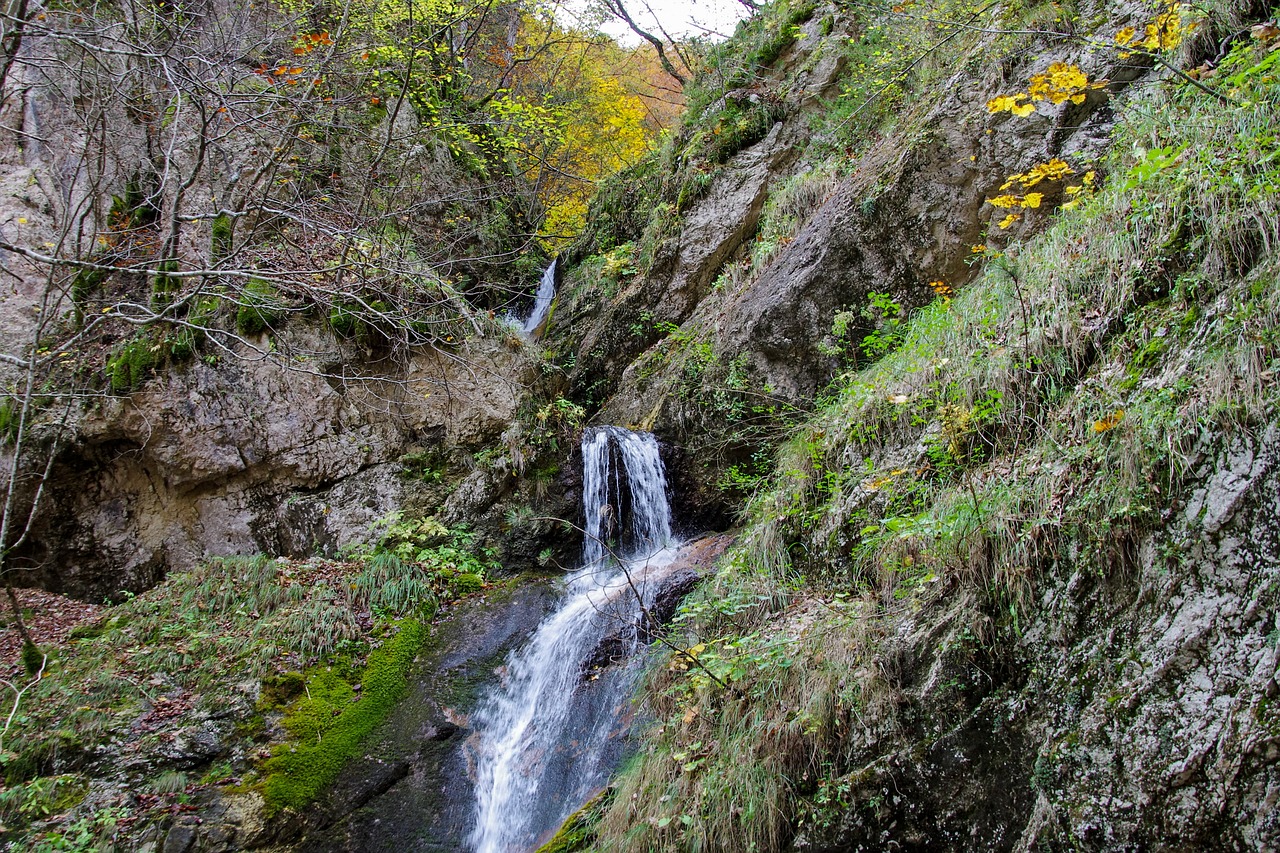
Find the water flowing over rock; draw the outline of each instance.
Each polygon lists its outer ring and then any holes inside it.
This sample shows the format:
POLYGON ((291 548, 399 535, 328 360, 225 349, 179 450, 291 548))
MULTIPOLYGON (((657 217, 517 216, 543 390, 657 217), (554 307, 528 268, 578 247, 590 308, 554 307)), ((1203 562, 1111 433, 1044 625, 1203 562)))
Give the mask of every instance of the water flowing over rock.
POLYGON ((556 292, 557 261, 553 259, 541 278, 539 286, 535 296, 535 302, 529 317, 520 325, 526 335, 532 336, 547 321, 556 292))
POLYGON ((583 439, 585 537, 583 566, 568 578, 568 593, 561 607, 544 621, 527 645, 508 659, 504 682, 484 701, 476 714, 477 824, 468 841, 481 853, 531 848, 544 833, 554 829, 603 783, 621 751, 634 665, 586 674, 596 649, 622 625, 633 653, 642 640, 641 623, 663 569, 672 564, 671 514, 657 442, 652 435, 604 426, 587 432, 583 439), (585 677, 592 679, 591 690, 578 690, 585 677))

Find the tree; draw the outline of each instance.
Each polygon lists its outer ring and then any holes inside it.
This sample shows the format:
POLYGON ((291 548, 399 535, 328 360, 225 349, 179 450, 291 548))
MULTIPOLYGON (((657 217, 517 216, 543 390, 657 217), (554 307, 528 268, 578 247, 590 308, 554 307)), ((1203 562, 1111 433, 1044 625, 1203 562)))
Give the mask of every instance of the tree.
POLYGON ((249 7, 217 1, 207 16, 167 4, 17 9, 3 19, 0 121, 21 129, 21 144, 0 151, 9 168, 30 175, 31 212, 0 234, 9 293, 4 303, 0 429, 4 434, 0 567, 19 631, 30 642, 12 586, 30 566, 17 563, 39 515, 51 468, 94 400, 129 394, 154 373, 196 358, 276 359, 291 369, 316 370, 272 332, 303 314, 326 320, 335 334, 393 361, 422 346, 449 353, 457 341, 483 331, 487 314, 518 298, 540 262, 533 240, 544 211, 616 162, 602 134, 561 152, 569 123, 583 120, 570 101, 590 95, 598 116, 609 98, 583 87, 572 60, 589 52, 578 34, 564 32, 517 2, 420 0, 405 4, 358 0, 330 7, 249 7))
POLYGON ((601 4, 610 15, 622 22, 638 36, 647 42, 653 47, 662 66, 669 76, 682 87, 687 83, 691 63, 678 42, 666 32, 651 8, 645 0, 639 1, 654 22, 661 37, 638 24, 627 5, 626 0, 600 0, 601 4), (668 54, 668 49, 674 54, 675 61, 668 54))

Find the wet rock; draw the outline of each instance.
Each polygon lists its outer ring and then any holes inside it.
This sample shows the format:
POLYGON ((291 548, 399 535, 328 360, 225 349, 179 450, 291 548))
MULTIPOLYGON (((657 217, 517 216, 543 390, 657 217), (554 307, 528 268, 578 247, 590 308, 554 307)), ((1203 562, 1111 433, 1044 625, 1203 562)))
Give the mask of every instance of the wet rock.
POLYGON ((463 602, 436 625, 434 637, 410 674, 410 693, 369 741, 366 756, 349 765, 325 799, 289 829, 290 845, 296 851, 441 850, 456 850, 468 828, 474 804, 466 754, 467 718, 483 687, 495 681, 506 654, 528 637, 558 598, 551 583, 526 578, 524 583, 463 602))
POLYGON ((661 628, 669 623, 685 596, 693 590, 711 568, 715 560, 733 543, 732 535, 718 534, 701 538, 680 547, 671 564, 647 576, 644 581, 647 604, 638 624, 624 625, 606 635, 582 664, 582 678, 591 678, 604 669, 626 661, 654 640, 661 628))

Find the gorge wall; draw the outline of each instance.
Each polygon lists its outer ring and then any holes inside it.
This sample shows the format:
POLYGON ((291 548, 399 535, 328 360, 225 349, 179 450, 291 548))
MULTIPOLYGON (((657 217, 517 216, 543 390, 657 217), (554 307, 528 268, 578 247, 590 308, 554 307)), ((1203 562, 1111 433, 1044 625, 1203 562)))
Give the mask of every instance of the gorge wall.
MULTIPOLYGON (((212 554, 324 555, 379 537, 372 524, 394 510, 474 527, 510 571, 570 563, 580 535, 548 519, 577 519, 575 433, 585 421, 654 431, 663 444, 676 517, 690 530, 733 530, 736 540, 687 601, 638 697, 651 726, 635 737, 635 759, 562 833, 552 850, 1267 849, 1280 843, 1280 719, 1276 711, 1280 586, 1276 444, 1277 304, 1276 28, 1258 3, 1189 6, 1086 2, 872 10, 841 3, 773 4, 704 56, 682 123, 648 158, 601 184, 584 235, 563 253, 563 284, 548 326, 533 346, 487 315, 494 294, 468 304, 458 341, 416 339, 385 356, 304 311, 264 336, 243 335, 232 356, 158 368, 146 383, 82 412, 53 469, 46 509, 20 555, 37 583, 88 598, 142 590, 212 554), (1057 70, 1069 89, 1032 101, 1034 82, 1057 70), (998 108, 1014 92, 1031 112, 998 108)), ((162 825, 200 851, 287 843, 336 850, 385 834, 377 804, 387 767, 409 780, 382 802, 431 803, 442 742, 461 730, 440 673, 414 672, 419 690, 319 806, 254 833, 218 810, 235 796, 201 801, 214 832, 185 817, 162 825), (348 814, 340 801, 353 789, 364 799, 348 814)), ((497 658, 447 647, 470 690, 497 658)), ((523 611, 509 624, 489 611, 505 649, 537 620, 523 611)), ((467 818, 440 807, 454 836, 467 818)))

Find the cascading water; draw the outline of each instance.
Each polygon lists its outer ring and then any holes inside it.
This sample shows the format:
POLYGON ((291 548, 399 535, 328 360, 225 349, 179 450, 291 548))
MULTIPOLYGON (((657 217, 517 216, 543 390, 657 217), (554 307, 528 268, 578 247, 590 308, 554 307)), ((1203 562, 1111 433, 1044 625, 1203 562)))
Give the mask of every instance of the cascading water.
POLYGON ((583 679, 587 664, 603 640, 623 628, 636 647, 649 573, 669 563, 673 543, 665 477, 654 436, 613 427, 592 428, 583 437, 585 537, 583 565, 568 578, 568 593, 559 608, 542 622, 527 644, 508 658, 504 683, 483 701, 473 717, 477 738, 473 745, 477 800, 476 823, 468 841, 477 853, 511 853, 533 849, 541 835, 558 826, 605 782, 619 751, 618 732, 634 675, 634 667, 614 667, 607 678, 583 679))
POLYGON ((533 308, 528 318, 521 324, 521 328, 526 335, 532 335, 545 321, 549 314, 556 291, 556 275, 557 261, 553 259, 541 278, 536 294, 533 308))

